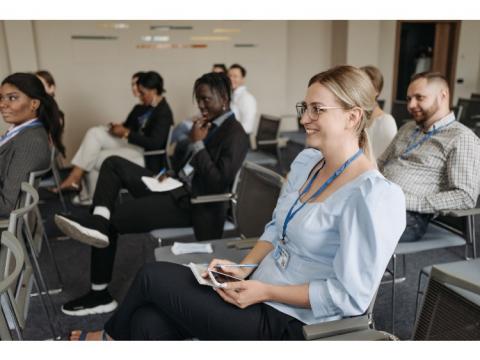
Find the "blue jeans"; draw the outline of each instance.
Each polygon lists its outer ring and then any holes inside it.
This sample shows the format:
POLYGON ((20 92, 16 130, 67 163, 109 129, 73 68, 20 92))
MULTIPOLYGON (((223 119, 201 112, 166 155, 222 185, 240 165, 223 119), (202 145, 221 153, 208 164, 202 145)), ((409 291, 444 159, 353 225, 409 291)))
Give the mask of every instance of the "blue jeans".
POLYGON ((410 211, 406 211, 406 227, 399 241, 400 242, 412 242, 420 240, 426 232, 428 224, 431 220, 433 218, 433 214, 424 214, 410 211))

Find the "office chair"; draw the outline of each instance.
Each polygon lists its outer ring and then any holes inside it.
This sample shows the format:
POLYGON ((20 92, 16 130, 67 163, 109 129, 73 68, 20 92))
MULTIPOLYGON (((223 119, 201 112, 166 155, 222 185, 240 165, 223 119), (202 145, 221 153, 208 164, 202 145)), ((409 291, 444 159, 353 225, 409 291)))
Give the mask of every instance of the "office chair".
POLYGON ((282 118, 263 114, 260 117, 255 140, 256 144, 256 150, 250 150, 247 154, 246 160, 261 165, 272 165, 281 164, 280 159, 279 134, 280 132, 281 119, 282 118))
MULTIPOLYGON (((200 196, 191 199, 192 204, 196 204, 212 202, 227 201, 231 202, 232 208, 233 222, 227 221, 224 227, 224 231, 227 229, 236 229, 241 238, 248 238, 260 235, 263 231, 265 224, 270 219, 284 181, 283 177, 273 171, 251 162, 245 161, 236 177, 231 193, 224 194, 200 196)), ((176 237, 189 235, 193 236, 193 227, 186 228, 172 228, 155 230, 150 233, 153 237, 158 238, 161 246, 170 245, 176 237)))
POLYGON ((23 339, 21 328, 16 316, 14 307, 10 300, 13 295, 9 294, 15 286, 19 280, 25 261, 24 253, 20 243, 11 232, 5 231, 1 233, 0 264, 0 340, 12 340, 14 331, 19 341, 23 339), (13 324, 11 326, 13 331, 10 330, 9 321, 13 324))
POLYGON ((14 312, 17 321, 22 329, 24 328, 27 316, 32 287, 34 284, 39 295, 39 299, 43 309, 47 317, 47 322, 53 336, 57 336, 53 320, 55 311, 55 307, 48 291, 44 275, 39 266, 38 259, 35 255, 37 244, 35 245, 29 225, 29 215, 33 213, 38 204, 39 199, 37 191, 28 183, 24 182, 20 185, 22 191, 18 207, 10 213, 8 225, 8 232, 14 234, 21 246, 24 258, 24 264, 20 279, 15 289, 10 294, 10 301, 14 308, 14 312), (47 300, 51 310, 47 307, 47 300))
POLYGON ((172 135, 174 127, 175 126, 171 125, 168 133, 166 145, 164 149, 154 150, 150 150, 144 151, 145 163, 145 167, 157 173, 160 169, 159 165, 160 161, 158 161, 162 154, 165 158, 165 167, 168 169, 172 169, 172 166, 169 154, 170 154, 170 149, 172 145, 172 135))
POLYGON ((480 100, 474 99, 469 99, 459 98, 457 104, 457 108, 461 109, 458 118, 459 122, 463 123, 463 124, 471 129, 478 135, 480 132, 480 100))
POLYGON ((403 100, 394 100, 392 103, 392 107, 391 114, 394 118, 396 122, 397 126, 399 130, 411 117, 407 109, 407 102, 403 100))
POLYGON ((480 259, 469 260, 437 265, 432 267, 428 285, 421 310, 415 324, 413 340, 480 340, 480 259))
MULTIPOLYGON (((473 258, 476 258, 475 219, 475 215, 480 214, 480 208, 474 208, 465 210, 445 210, 440 212, 438 217, 433 220, 428 226, 426 233, 419 241, 402 243, 398 244, 391 259, 392 269, 386 269, 392 274, 392 304, 391 308, 392 324, 392 328, 391 332, 395 334, 395 284, 403 279, 398 279, 396 273, 397 263, 397 257, 402 255, 403 261, 403 270, 405 274, 405 257, 409 254, 432 250, 463 246, 465 247, 465 258, 468 258, 468 248, 471 244, 473 258)), ((424 272, 429 272, 426 268, 424 272)))

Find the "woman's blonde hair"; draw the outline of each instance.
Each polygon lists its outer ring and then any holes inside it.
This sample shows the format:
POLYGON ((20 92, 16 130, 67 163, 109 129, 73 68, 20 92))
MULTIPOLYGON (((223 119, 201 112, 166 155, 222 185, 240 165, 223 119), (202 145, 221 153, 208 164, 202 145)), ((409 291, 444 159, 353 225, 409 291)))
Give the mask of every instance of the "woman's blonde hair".
POLYGON ((333 93, 340 105, 346 110, 350 110, 359 107, 362 111, 362 115, 356 131, 359 141, 359 147, 363 150, 365 154, 372 162, 376 163, 366 129, 366 128, 376 104, 375 96, 376 90, 371 81, 364 71, 352 66, 346 65, 337 66, 328 70, 315 75, 311 78, 308 84, 309 88, 313 83, 320 83, 333 93))

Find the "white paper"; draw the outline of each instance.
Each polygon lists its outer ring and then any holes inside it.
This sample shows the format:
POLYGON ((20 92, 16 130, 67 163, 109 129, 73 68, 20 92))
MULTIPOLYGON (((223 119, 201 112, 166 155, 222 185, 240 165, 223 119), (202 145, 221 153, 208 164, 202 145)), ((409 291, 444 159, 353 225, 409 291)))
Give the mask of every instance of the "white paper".
POLYGON ((150 191, 157 192, 163 192, 170 191, 179 187, 183 186, 183 183, 173 178, 169 177, 168 177, 162 181, 161 182, 156 179, 152 177, 148 177, 144 176, 141 179, 149 189, 150 191))
POLYGON ((174 243, 171 249, 172 253, 176 255, 184 254, 197 253, 212 253, 213 251, 211 244, 212 243, 184 243, 174 242, 174 243))
POLYGON ((204 278, 200 275, 207 270, 207 265, 203 264, 188 263, 190 264, 186 265, 190 268, 195 277, 199 284, 204 285, 210 286, 214 286, 213 282, 207 277, 208 278, 204 278))

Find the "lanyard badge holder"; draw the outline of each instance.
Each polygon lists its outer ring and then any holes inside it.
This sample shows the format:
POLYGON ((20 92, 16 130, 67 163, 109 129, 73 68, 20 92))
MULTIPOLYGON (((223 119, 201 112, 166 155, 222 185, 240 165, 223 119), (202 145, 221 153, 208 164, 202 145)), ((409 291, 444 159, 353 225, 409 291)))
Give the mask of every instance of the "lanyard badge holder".
POLYGON ((350 164, 364 152, 360 149, 351 157, 327 179, 320 187, 310 198, 306 200, 296 209, 295 208, 302 196, 308 193, 319 173, 321 169, 325 166, 325 161, 314 175, 305 188, 297 198, 289 210, 287 214, 283 225, 282 238, 280 242, 276 241, 275 248, 273 256, 277 265, 284 271, 288 265, 290 259, 290 255, 285 245, 288 240, 286 235, 288 226, 290 222, 299 211, 310 201, 317 198, 337 177, 341 175, 350 164))

